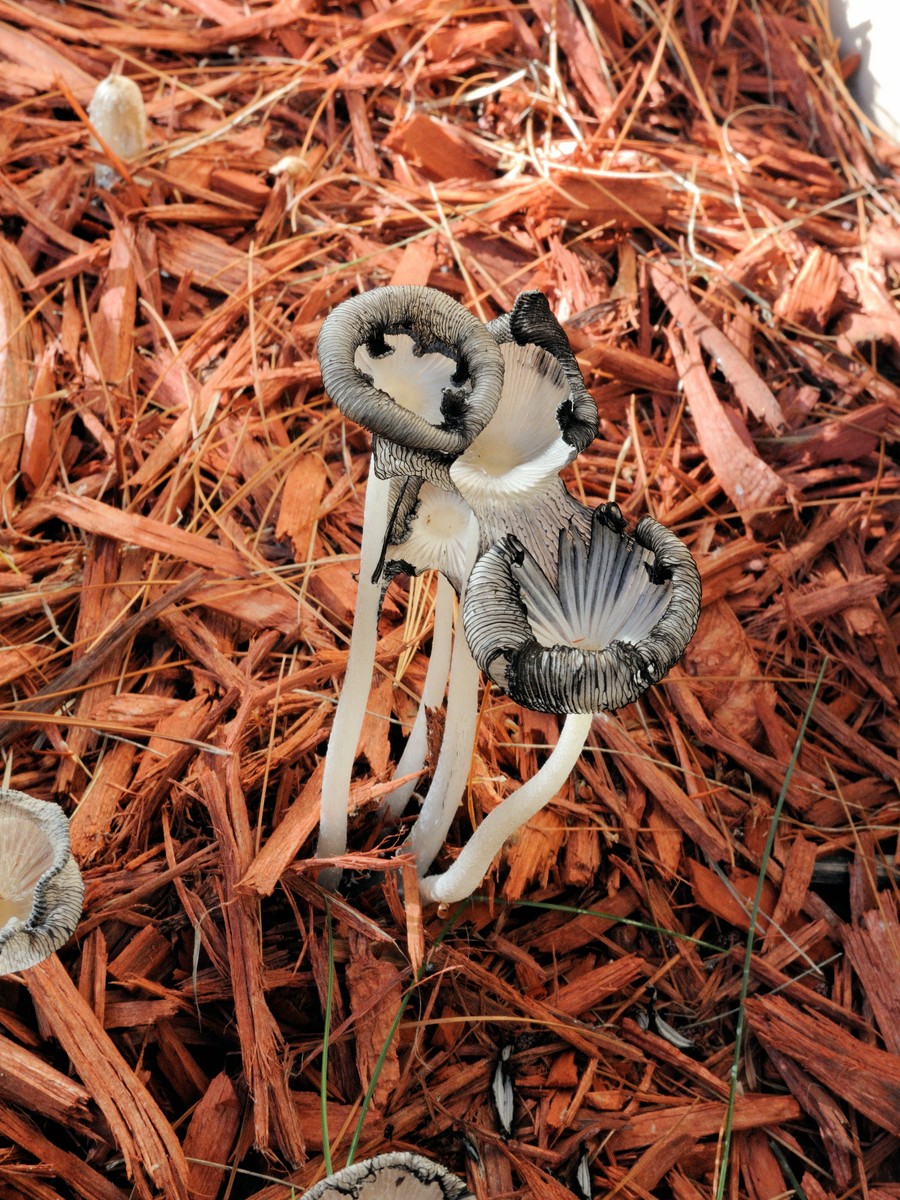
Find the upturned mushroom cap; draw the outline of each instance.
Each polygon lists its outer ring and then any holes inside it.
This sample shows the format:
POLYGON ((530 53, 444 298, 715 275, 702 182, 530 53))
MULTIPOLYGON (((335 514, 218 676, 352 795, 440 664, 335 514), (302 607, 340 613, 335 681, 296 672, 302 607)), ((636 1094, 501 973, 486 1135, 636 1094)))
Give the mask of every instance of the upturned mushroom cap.
POLYGON ((563 328, 551 310, 546 296, 538 290, 530 290, 519 294, 511 311, 494 320, 487 326, 499 344, 512 342, 520 346, 537 346, 550 353, 562 367, 568 386, 568 399, 558 416, 563 438, 573 447, 573 455, 585 449, 596 436, 598 425, 596 404, 588 392, 570 344, 563 328))
POLYGON ((503 371, 499 347, 484 325, 453 298, 435 289, 409 286, 388 286, 352 297, 338 305, 323 323, 317 347, 325 390, 344 415, 390 445, 376 448, 376 468, 381 477, 402 473, 426 474, 429 458, 448 461, 460 453, 489 422, 499 401, 503 371))
POLYGON ((701 593, 699 573, 688 549, 673 533, 648 516, 642 519, 631 537, 626 532, 624 519, 616 504, 604 504, 593 513, 589 546, 578 533, 563 531, 559 539, 558 578, 556 588, 517 538, 506 535, 475 563, 462 608, 466 637, 478 666, 516 701, 535 710, 559 713, 590 713, 622 708, 663 677, 681 655, 698 623, 701 593))
POLYGON ((84 888, 79 869, 71 856, 67 816, 57 804, 39 800, 19 791, 0 789, 0 975, 25 970, 47 957, 66 942, 74 931, 82 912, 84 888))
POLYGON ((422 1156, 410 1153, 396 1152, 381 1155, 355 1164, 326 1178, 304 1193, 304 1200, 474 1200, 466 1185, 457 1177, 438 1164, 422 1156))
POLYGON ((395 480, 396 495, 384 558, 384 577, 387 582, 400 571, 413 576, 430 569, 438 570, 449 580, 458 593, 462 590, 466 568, 466 555, 469 538, 468 534, 475 521, 471 508, 456 491, 448 491, 426 481, 413 477, 405 477, 398 488, 395 480))

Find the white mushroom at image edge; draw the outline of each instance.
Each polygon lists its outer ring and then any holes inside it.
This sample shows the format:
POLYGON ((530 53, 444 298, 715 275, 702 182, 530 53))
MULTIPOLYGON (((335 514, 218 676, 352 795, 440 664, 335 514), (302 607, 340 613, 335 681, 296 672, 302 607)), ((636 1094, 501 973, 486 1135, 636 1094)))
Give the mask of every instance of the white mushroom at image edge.
MULTIPOLYGON (((325 391, 344 415, 373 433, 373 460, 366 488, 357 601, 346 670, 325 758, 317 857, 337 857, 346 851, 347 808, 353 763, 365 714, 374 661, 382 588, 383 553, 390 523, 392 496, 396 504, 398 485, 392 485, 392 477, 414 475, 425 479, 446 480, 447 464, 484 428, 496 409, 501 390, 503 367, 499 347, 484 325, 452 298, 434 289, 404 286, 379 288, 343 301, 322 324, 317 349, 325 391)), ((338 872, 321 872, 320 883, 334 887, 338 872)))
MULTIPOLYGON (((140 157, 146 149, 147 135, 147 123, 144 102, 140 88, 134 80, 120 74, 111 74, 97 85, 87 110, 89 119, 97 135, 105 145, 92 136, 92 149, 103 151, 107 148, 125 164, 140 157)), ((114 166, 101 162, 94 167, 96 186, 106 189, 113 187, 120 177, 114 166)))
POLYGON ((624 707, 661 679, 680 657, 696 628, 701 604, 700 576, 691 554, 676 535, 648 516, 643 518, 630 536, 617 504, 602 504, 593 512, 589 544, 577 532, 560 534, 556 586, 552 585, 535 560, 514 536, 504 537, 477 561, 469 582, 463 607, 464 630, 474 659, 490 679, 521 705, 540 711, 568 714, 555 747, 539 771, 489 813, 447 871, 420 880, 420 892, 424 901, 452 902, 464 899, 479 885, 505 841, 551 800, 566 781, 582 751, 595 714, 624 707))
POLYGON ((16 790, 0 789, 0 976, 26 970, 49 956, 71 937, 82 914, 84 887, 79 868, 71 856, 67 817, 59 805, 37 799, 16 790))
POLYGON ((422 1156, 407 1152, 393 1152, 358 1162, 324 1179, 303 1194, 303 1200, 474 1200, 466 1185, 457 1177, 438 1164, 422 1156))

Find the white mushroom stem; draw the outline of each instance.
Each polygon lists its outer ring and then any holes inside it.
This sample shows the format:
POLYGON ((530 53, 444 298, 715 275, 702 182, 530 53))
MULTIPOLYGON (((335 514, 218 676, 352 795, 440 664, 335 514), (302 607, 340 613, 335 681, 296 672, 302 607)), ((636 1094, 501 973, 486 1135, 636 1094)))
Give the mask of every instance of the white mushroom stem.
MULTIPOLYGON (((388 522, 390 481, 380 479, 371 471, 366 487, 356 611, 351 637, 345 676, 337 706, 326 752, 322 786, 320 826, 316 856, 320 858, 338 857, 346 852, 349 793, 352 771, 370 690, 376 649, 381 593, 381 580, 372 581, 378 569, 388 522)), ((336 868, 321 872, 319 881, 324 887, 335 887, 341 874, 336 868)))
POLYGON ((475 831, 452 866, 442 874, 431 875, 420 881, 420 896, 424 902, 454 903, 467 898, 483 880, 494 858, 508 838, 524 825, 558 793, 571 773, 582 752, 593 721, 593 714, 568 714, 556 745, 540 770, 489 814, 475 831))
MULTIPOLYGON (((438 760, 428 792, 410 836, 409 846, 415 857, 419 875, 424 874, 440 850, 461 801, 469 775, 478 721, 480 672, 471 654, 462 626, 459 620, 452 650, 444 733, 438 760)), ((477 523, 473 517, 466 535, 466 578, 469 574, 478 552, 479 532, 477 523)))
MULTIPOLYGON (((432 644, 419 708, 405 747, 396 767, 394 778, 419 772, 424 765, 427 753, 427 710, 438 706, 442 702, 450 668, 454 616, 455 594, 453 587, 442 573, 438 575, 433 624, 432 644)), ((418 783, 419 779, 412 779, 401 785, 387 796, 384 809, 395 819, 399 818, 418 783)), ((460 637, 464 637, 460 621, 460 637)))

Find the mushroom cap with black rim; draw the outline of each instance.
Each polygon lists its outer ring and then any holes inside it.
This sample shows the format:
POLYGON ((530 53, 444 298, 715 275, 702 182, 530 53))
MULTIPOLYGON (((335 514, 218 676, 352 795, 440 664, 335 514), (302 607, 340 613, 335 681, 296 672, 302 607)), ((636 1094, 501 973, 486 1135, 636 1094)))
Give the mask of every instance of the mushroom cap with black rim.
POLYGON ((393 1152, 358 1162, 326 1178, 304 1193, 304 1200, 474 1200, 468 1188, 460 1179, 438 1164, 422 1156, 406 1152, 393 1152))
POLYGON ((563 328, 551 310, 546 296, 538 290, 528 290, 518 295, 511 310, 489 323, 488 328, 499 344, 513 343, 521 347, 535 346, 547 351, 560 365, 565 375, 568 388, 568 396, 559 414, 559 422, 563 439, 573 447, 572 457, 586 448, 597 435, 598 418, 596 405, 585 385, 573 351, 563 328))
POLYGON ((485 325, 449 295, 428 287, 386 286, 349 298, 337 306, 324 322, 316 345, 325 390, 344 415, 372 432, 375 470, 383 478, 398 474, 433 475, 459 454, 488 423, 496 410, 502 384, 503 368, 499 347, 485 325))
POLYGON ((617 504, 601 504, 593 513, 589 540, 567 529, 559 535, 558 575, 555 586, 515 536, 505 536, 477 561, 467 587, 463 608, 465 633, 477 665, 518 703, 535 710, 558 713, 592 713, 615 710, 632 702, 667 673, 682 654, 698 623, 701 595, 700 576, 690 552, 676 535, 650 517, 644 517, 630 536, 617 504))
POLYGON ((15 790, 0 789, 0 975, 26 970, 47 957, 66 942, 74 931, 82 912, 84 887, 78 867, 71 855, 67 816, 57 804, 40 800, 15 790))

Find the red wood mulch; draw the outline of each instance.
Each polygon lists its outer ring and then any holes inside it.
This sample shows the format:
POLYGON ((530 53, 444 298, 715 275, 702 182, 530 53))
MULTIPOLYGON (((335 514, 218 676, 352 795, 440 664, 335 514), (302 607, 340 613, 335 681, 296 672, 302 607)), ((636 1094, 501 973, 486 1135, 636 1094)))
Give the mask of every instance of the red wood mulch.
MULTIPOLYGON (((900 151, 857 121, 819 4, 532 0, 528 6, 365 0, 357 8, 311 0, 188 0, 98 4, 0 0, 0 467, 3 784, 63 803, 88 889, 76 938, 39 968, 0 980, 0 1194, 4 1198, 288 1198, 324 1174, 319 1092, 329 955, 324 903, 312 863, 322 756, 345 663, 369 445, 323 398, 313 347, 322 317, 346 295, 390 281, 443 287, 487 320, 527 288, 543 288, 568 330, 601 413, 600 437, 569 473, 570 487, 591 503, 615 493, 630 519, 649 511, 689 542, 705 579, 702 625, 682 664, 635 706, 600 722, 570 786, 498 861, 478 901, 453 917, 403 904, 378 797, 422 686, 432 583, 390 590, 355 790, 346 898, 332 900, 334 981, 326 1123, 337 1167, 359 1126, 358 1156, 416 1146, 466 1176, 477 1198, 573 1197, 575 1163, 587 1153, 595 1197, 756 1200, 900 1196, 900 927, 897 912, 897 473, 889 455, 900 406, 900 151), (150 115, 151 147, 110 194, 96 190, 85 108, 98 81, 116 68, 138 81, 150 115), (501 1138, 489 1091, 498 1049, 509 1043, 517 1097, 513 1136, 501 1138), (763 849, 803 718, 810 719, 767 863, 763 849), (741 1030, 738 1023, 749 906, 765 869, 741 1030), (658 1014, 694 1042, 686 1051, 638 1023, 654 987, 658 1014), (369 1109, 360 1109, 379 1051, 387 1047, 369 1109), (736 1035, 741 1037, 736 1102, 728 1101, 736 1035)), ((468 798, 450 845, 538 763, 558 724, 491 693, 484 703, 468 798)))

